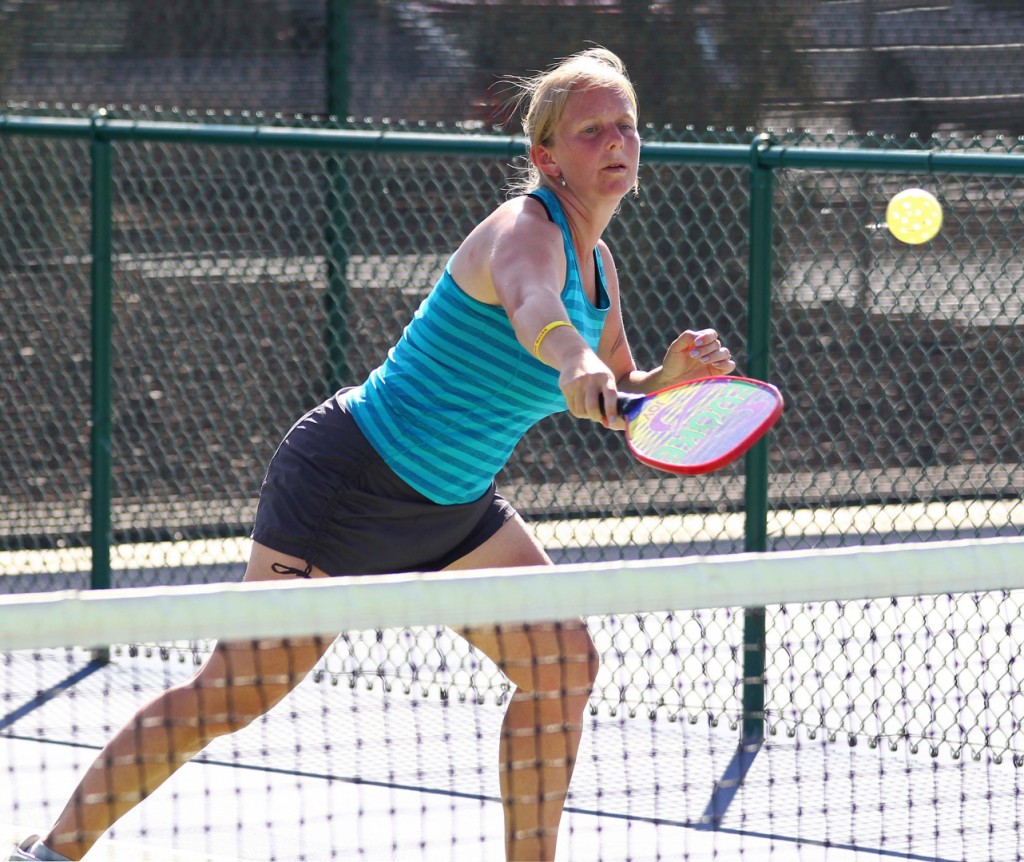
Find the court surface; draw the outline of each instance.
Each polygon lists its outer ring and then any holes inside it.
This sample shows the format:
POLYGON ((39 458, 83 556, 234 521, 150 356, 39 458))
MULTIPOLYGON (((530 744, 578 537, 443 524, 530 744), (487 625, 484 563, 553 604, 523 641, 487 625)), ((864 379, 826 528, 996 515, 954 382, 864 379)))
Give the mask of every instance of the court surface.
MULTIPOLYGON (((950 744, 911 746, 907 740, 883 733, 878 745, 801 729, 792 737, 783 732, 745 750, 728 718, 647 716, 642 702, 635 718, 604 703, 588 718, 560 839, 560 862, 676 860, 778 860, 844 862, 897 859, 978 862, 1024 859, 1021 769, 997 747, 958 751, 950 744)), ((390 678, 361 678, 352 687, 343 675, 338 685, 308 679, 264 720, 214 744, 123 820, 87 859, 165 862, 337 859, 464 862, 502 859, 502 821, 496 766, 502 708, 493 695, 442 698, 437 686, 405 692, 390 678)), ((188 651, 113 660, 98 666, 85 651, 4 655, 0 669, 0 839, 13 841, 46 830, 81 774, 116 727, 160 690, 190 677, 194 666, 188 651)), ((652 548, 682 532, 742 531, 742 523, 726 514, 720 523, 694 524, 688 517, 539 524, 540 538, 552 549, 585 538, 578 549, 611 547, 644 529, 652 548)), ((157 557, 170 584, 205 567, 236 580, 249 546, 243 539, 213 542, 119 547, 117 561, 130 571, 157 557)), ((988 500, 984 512, 877 507, 821 514, 820 535, 840 534, 862 516, 876 525, 889 516, 890 537, 926 521, 939 531, 949 523, 1003 524, 1019 534, 1021 507, 988 500)), ((0 554, 0 592, 24 590, 18 582, 85 573, 89 559, 76 550, 0 554)), ((911 691, 906 697, 925 725, 949 701, 979 697, 1015 729, 1024 724, 1017 665, 1011 658, 998 672, 1014 683, 997 704, 986 692, 911 691)), ((870 692, 879 682, 862 646, 873 637, 871 628, 847 632, 839 651, 829 648, 829 665, 850 692, 870 692)), ((794 513, 779 533, 809 531, 819 513, 794 513)), ((871 723, 874 701, 868 696, 846 714, 860 727, 871 723)), ((972 649, 986 621, 974 616, 960 628, 972 649)), ((810 668, 802 709, 814 714, 814 670, 810 668)), ((706 686, 733 688, 737 681, 710 670, 706 686)), ((815 632, 795 629, 786 636, 810 642, 815 632)), ((667 671, 673 663, 658 655, 657 663, 667 671)))
MULTIPOLYGON (((601 713, 588 719, 560 844, 560 860, 800 860, 806 862, 868 860, 1006 860, 1024 858, 1017 827, 1022 815, 1020 770, 1009 763, 911 749, 798 736, 769 737, 758 749, 739 750, 737 730, 721 723, 601 713)), ((308 679, 264 720, 216 743, 128 816, 87 858, 91 860, 431 860, 500 860, 502 825, 495 765, 502 708, 495 703, 384 690, 383 682, 334 685, 308 679)), ((114 728, 140 703, 191 672, 191 663, 152 657, 120 658, 103 667, 90 666, 87 653, 31 661, 22 653, 4 666, 5 691, 34 690, 44 693, 21 703, 5 697, 0 724, 0 759, 9 780, 0 782, 0 837, 13 839, 46 829, 79 775, 114 728)))

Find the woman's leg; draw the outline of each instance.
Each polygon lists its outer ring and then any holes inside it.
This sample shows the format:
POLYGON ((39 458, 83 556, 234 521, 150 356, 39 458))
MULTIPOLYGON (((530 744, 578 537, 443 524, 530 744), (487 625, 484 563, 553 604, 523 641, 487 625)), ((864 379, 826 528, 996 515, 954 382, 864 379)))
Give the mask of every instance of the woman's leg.
MULTIPOLYGON (((504 717, 499 755, 501 790, 505 814, 506 850, 508 862, 547 862, 554 859, 558 828, 581 737, 583 716, 597 672, 599 657, 583 621, 576 619, 540 624, 482 627, 459 630, 467 640, 495 661, 516 687, 504 717)), ((550 565, 551 561, 519 517, 507 522, 492 538, 450 568, 483 568, 501 566, 550 565)))
MULTIPOLYGON (((297 685, 315 665, 331 642, 318 637, 284 640, 218 643, 212 654, 189 682, 170 688, 140 709, 105 746, 83 778, 44 842, 47 847, 72 859, 80 859, 103 833, 134 806, 156 790, 172 774, 216 737, 238 730, 267 712, 297 685)), ((274 563, 304 571, 305 562, 254 543, 245 575, 246 582, 287 577, 272 571, 274 563)), ((312 576, 324 576, 314 567, 312 576)))

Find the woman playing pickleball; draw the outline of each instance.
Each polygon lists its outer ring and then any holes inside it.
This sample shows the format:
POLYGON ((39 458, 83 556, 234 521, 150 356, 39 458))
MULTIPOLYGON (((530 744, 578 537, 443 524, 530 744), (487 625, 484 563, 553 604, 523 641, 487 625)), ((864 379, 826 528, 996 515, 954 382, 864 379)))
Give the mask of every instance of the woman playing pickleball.
MULTIPOLYGON (((526 430, 559 410, 621 429, 620 417, 603 415, 602 404, 614 405, 616 392, 648 392, 683 380, 734 371, 735 365, 713 330, 686 331, 673 341, 658 369, 638 371, 624 333, 615 263, 602 234, 637 181, 640 148, 636 95, 619 58, 598 47, 563 60, 542 74, 520 81, 530 169, 518 194, 496 208, 459 244, 436 285, 382 365, 359 387, 342 390, 301 418, 287 433, 270 463, 257 510, 245 581, 551 564, 519 515, 499 494, 493 480, 526 430)), ((11 859, 79 859, 106 830, 213 739, 246 726, 280 701, 317 663, 330 641, 311 638, 259 643, 221 642, 191 681, 165 691, 139 710, 103 749, 46 837, 24 841, 11 859)), ((498 766, 504 807, 507 860, 552 860, 565 798, 579 745, 584 711, 597 670, 597 655, 583 620, 574 619, 536 625, 469 628, 459 633, 495 661, 515 686, 503 722, 498 766)))

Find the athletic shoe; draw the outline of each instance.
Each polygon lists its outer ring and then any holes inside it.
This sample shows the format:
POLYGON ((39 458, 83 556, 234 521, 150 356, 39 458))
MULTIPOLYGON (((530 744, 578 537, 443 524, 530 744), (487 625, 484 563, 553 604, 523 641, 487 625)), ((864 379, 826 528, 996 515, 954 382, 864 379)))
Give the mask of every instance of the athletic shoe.
POLYGON ((66 857, 51 850, 44 846, 39 836, 32 836, 15 847, 13 853, 9 858, 10 862, 24 862, 29 859, 33 862, 69 862, 66 857))

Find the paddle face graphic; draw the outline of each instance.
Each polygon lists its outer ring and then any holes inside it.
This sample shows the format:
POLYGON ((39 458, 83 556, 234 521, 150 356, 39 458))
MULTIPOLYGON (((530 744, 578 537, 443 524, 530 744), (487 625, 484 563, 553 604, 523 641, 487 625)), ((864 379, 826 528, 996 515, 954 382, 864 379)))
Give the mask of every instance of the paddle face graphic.
POLYGON ((627 420, 627 441, 635 456, 648 465, 674 473, 697 474, 713 471, 735 460, 769 429, 781 415, 783 403, 780 393, 770 384, 745 378, 722 376, 691 381, 644 396, 621 396, 618 402, 619 411, 627 420))

